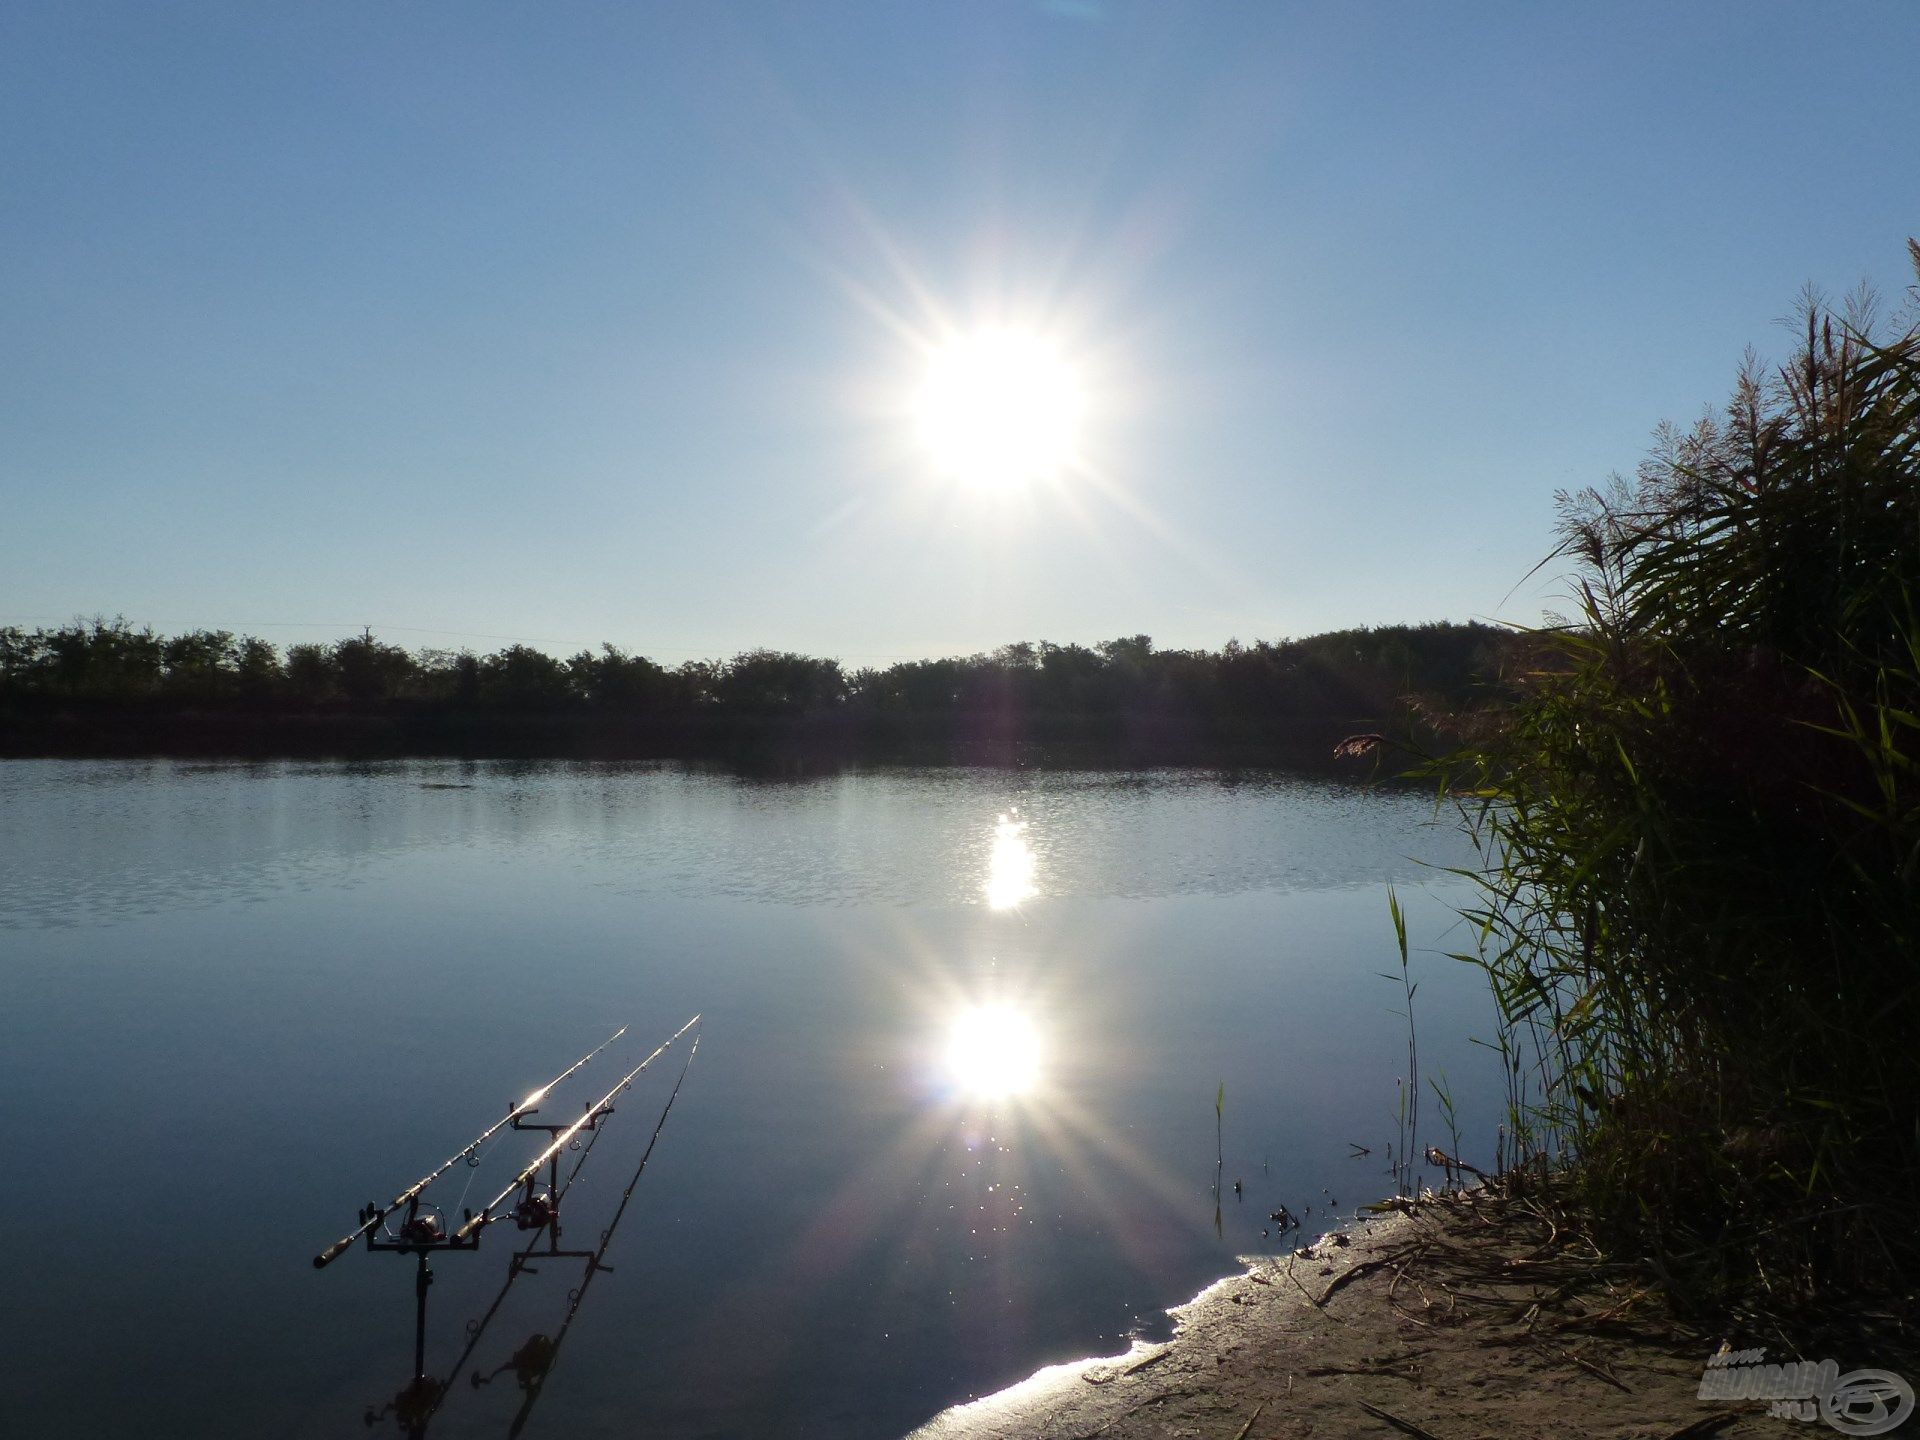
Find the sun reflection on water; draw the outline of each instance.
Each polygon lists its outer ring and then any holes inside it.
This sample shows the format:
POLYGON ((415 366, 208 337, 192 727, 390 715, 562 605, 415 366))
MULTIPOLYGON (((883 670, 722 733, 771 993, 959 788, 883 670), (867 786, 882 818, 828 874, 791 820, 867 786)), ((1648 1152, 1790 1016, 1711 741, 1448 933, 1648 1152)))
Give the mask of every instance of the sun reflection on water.
POLYGON ((1031 1092, 1039 1078, 1043 1056, 1040 1032, 1029 1015, 1011 1005, 994 1003, 971 1006, 955 1016, 948 1033, 945 1061, 949 1078, 965 1093, 980 1098, 1004 1098, 1031 1092))
POLYGON ((989 908, 1004 911, 1038 895, 1036 858, 1026 835, 1027 821, 1017 819, 1017 808, 997 818, 989 856, 988 875, 983 890, 989 908))

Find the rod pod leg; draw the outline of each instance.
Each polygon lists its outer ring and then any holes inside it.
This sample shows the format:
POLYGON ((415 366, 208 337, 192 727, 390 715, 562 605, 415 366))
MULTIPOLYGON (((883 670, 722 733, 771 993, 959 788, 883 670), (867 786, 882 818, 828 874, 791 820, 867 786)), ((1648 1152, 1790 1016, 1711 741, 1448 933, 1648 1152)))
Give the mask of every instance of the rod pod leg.
POLYGON ((414 1353, 414 1380, 417 1384, 425 1380, 424 1355, 428 1290, 433 1279, 426 1252, 422 1250, 418 1255, 418 1266, 416 1280, 416 1331, 414 1353))

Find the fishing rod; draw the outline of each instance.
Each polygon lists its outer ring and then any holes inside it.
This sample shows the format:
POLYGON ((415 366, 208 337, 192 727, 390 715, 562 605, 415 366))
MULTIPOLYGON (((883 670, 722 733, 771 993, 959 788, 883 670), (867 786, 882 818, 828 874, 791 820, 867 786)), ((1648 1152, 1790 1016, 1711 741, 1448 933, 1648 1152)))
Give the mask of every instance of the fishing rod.
MULTIPOLYGON (((536 1273, 528 1262, 537 1254, 542 1258, 592 1260, 595 1251, 558 1249, 557 1210, 560 1199, 568 1192, 606 1129, 593 1126, 593 1133, 569 1172, 565 1182, 554 1191, 552 1211, 546 1228, 548 1249, 538 1249, 538 1231, 531 1235, 525 1248, 510 1254, 506 1279, 480 1320, 467 1322, 467 1343, 447 1373, 447 1382, 424 1375, 424 1357, 417 1348, 415 1377, 379 1409, 369 1408, 364 1418, 370 1428, 391 1413, 411 1440, 424 1440, 427 1429, 444 1404, 452 1379, 460 1373, 481 1342, 508 1295, 523 1274, 536 1273)), ((516 1118, 514 1128, 545 1128, 556 1134, 565 1126, 525 1126, 516 1118)), ((425 1336, 416 1335, 421 1345, 425 1336)))
POLYGON ((429 1173, 404 1190, 389 1204, 383 1207, 370 1205, 363 1210, 360 1226, 313 1257, 315 1269, 324 1268, 364 1236, 370 1238, 388 1215, 404 1206, 413 1206, 424 1190, 457 1162, 472 1155, 482 1144, 511 1122, 533 1111, 553 1088, 570 1077, 626 1033, 628 1027, 624 1025, 603 1043, 576 1061, 553 1079, 538 1088, 516 1105, 510 1106, 506 1115, 429 1173))
POLYGON ((612 1113, 612 1104, 652 1062, 697 1024, 701 1017, 696 1014, 650 1054, 576 1121, 555 1135, 551 1143, 511 1181, 477 1214, 470 1214, 461 1227, 446 1243, 455 1246, 476 1243, 481 1231, 499 1218, 492 1212, 519 1188, 526 1187, 521 1205, 516 1207, 515 1218, 526 1228, 536 1228, 539 1223, 550 1223, 554 1217, 553 1197, 549 1194, 543 1207, 535 1193, 533 1181, 541 1166, 557 1162, 558 1155, 570 1145, 581 1130, 593 1128, 600 1116, 612 1113))
POLYGON ((583 1153, 566 1178, 566 1187, 559 1186, 559 1157, 565 1148, 578 1148, 580 1131, 596 1131, 602 1118, 612 1115, 612 1103, 672 1044, 700 1022, 694 1015, 569 1126, 526 1122, 554 1088, 628 1031, 626 1024, 520 1102, 468 1144, 397 1195, 390 1206, 367 1205, 358 1228, 313 1257, 313 1268, 323 1269, 364 1235, 368 1248, 416 1258, 413 1285, 413 1378, 388 1407, 411 1433, 424 1427, 444 1397, 446 1386, 426 1373, 426 1295, 435 1278, 428 1257, 449 1250, 479 1250, 481 1232, 499 1217, 492 1210, 522 1186, 525 1192, 512 1217, 523 1231, 545 1232, 550 1254, 565 1254, 559 1250, 559 1199, 587 1159, 583 1153), (507 1126, 548 1132, 554 1141, 478 1214, 466 1211, 467 1222, 456 1235, 448 1235, 437 1206, 420 1207, 420 1193, 462 1159, 472 1165, 475 1150, 507 1126), (533 1184, 541 1165, 550 1165, 553 1182, 542 1195, 533 1184), (405 1207, 399 1231, 385 1228, 389 1216, 405 1207))
POLYGON ((606 1229, 602 1231, 598 1248, 585 1256, 587 1263, 580 1285, 570 1292, 568 1308, 561 1324, 545 1351, 544 1360, 509 1429, 509 1440, 517 1440, 544 1390, 544 1386, 591 1282, 601 1270, 612 1270, 603 1261, 656 1145, 671 1109, 697 1053, 700 1037, 696 1035, 682 1070, 661 1112, 645 1150, 606 1229))

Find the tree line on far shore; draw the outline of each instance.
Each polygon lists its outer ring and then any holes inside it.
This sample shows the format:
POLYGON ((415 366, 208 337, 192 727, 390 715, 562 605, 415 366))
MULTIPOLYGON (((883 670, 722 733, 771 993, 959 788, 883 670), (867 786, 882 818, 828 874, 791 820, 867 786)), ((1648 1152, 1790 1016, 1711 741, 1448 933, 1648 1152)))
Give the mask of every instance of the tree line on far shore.
POLYGON ((221 717, 300 716, 309 737, 331 717, 462 721, 467 738, 512 721, 605 728, 623 722, 739 731, 805 722, 919 729, 937 737, 987 716, 1000 736, 1100 736, 1132 721, 1184 736, 1188 749, 1226 738, 1247 743, 1296 733, 1308 722, 1316 735, 1474 707, 1495 687, 1516 642, 1513 632, 1478 622, 1349 629, 1298 639, 1227 644, 1218 650, 1158 650, 1144 634, 1094 644, 1017 643, 986 654, 850 669, 837 660, 768 649, 669 666, 609 644, 562 658, 520 643, 489 653, 397 647, 369 631, 340 641, 279 647, 255 637, 208 629, 167 636, 120 619, 92 618, 53 628, 0 628, 0 745, 15 751, 66 749, 47 725, 58 714, 98 731, 105 713, 120 748, 138 739, 139 717, 169 716, 168 734, 178 737, 188 716, 209 723, 221 717))

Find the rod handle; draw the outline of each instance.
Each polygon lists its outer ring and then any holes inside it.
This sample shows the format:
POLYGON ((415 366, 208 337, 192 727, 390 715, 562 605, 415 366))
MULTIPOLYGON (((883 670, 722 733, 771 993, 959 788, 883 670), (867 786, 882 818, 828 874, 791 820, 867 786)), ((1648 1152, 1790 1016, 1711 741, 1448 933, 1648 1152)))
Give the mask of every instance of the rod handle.
POLYGON ((372 1221, 369 1221, 358 1229, 338 1240, 314 1257, 313 1266, 317 1269, 324 1268, 348 1249, 366 1233, 372 1221))

